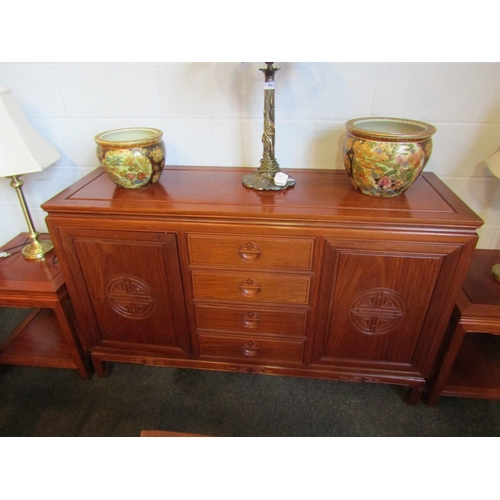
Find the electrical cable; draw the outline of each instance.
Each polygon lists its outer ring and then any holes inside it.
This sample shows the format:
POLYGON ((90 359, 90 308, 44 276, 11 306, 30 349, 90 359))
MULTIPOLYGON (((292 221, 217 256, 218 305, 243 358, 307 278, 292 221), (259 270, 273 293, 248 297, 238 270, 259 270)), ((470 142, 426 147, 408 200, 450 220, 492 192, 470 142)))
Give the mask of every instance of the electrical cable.
POLYGON ((21 249, 16 252, 11 252, 11 251, 21 247, 24 247, 29 241, 29 239, 26 239, 24 243, 10 247, 1 251, 0 254, 0 261, 2 261, 11 256, 21 252, 21 249))

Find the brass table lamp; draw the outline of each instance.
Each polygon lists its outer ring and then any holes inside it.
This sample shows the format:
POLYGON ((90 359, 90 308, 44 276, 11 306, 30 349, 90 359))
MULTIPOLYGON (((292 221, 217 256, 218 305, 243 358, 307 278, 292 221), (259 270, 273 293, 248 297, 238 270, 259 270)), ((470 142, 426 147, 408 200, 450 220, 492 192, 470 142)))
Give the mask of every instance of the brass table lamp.
POLYGON ((264 93, 264 130, 262 138, 263 146, 263 155, 259 169, 255 172, 245 175, 242 180, 243 184, 247 187, 257 190, 283 190, 295 185, 296 180, 282 172, 275 157, 275 125, 274 121, 275 99, 275 84, 274 77, 279 68, 273 68, 273 62, 266 62, 267 67, 259 70, 265 74, 264 93))
POLYGON ((27 118, 12 94, 11 88, 6 87, 0 87, 0 176, 11 178, 11 185, 16 191, 28 228, 29 243, 22 249, 22 253, 26 259, 40 259, 53 248, 52 242, 48 240, 39 241, 39 235, 34 226, 25 198, 22 188, 24 182, 18 177, 24 174, 41 171, 59 159, 60 155, 53 145, 39 134, 27 118))

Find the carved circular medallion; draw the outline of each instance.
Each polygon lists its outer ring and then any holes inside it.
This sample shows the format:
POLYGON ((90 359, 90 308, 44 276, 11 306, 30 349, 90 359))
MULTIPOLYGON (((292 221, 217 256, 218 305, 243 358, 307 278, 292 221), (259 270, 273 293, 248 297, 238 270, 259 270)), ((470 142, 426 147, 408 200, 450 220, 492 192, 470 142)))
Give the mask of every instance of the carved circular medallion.
POLYGON ((147 316, 152 312, 155 303, 154 296, 148 284, 136 277, 125 275, 115 277, 108 281, 106 288, 106 294, 109 302, 113 310, 119 314, 128 318, 135 319, 141 319, 147 316))
POLYGON ((385 334, 391 331, 397 327, 404 316, 406 309, 406 305, 401 295, 397 292, 393 290, 384 288, 376 288, 365 291, 357 296, 353 302, 350 309, 350 317, 352 326, 361 333, 370 334, 385 334))

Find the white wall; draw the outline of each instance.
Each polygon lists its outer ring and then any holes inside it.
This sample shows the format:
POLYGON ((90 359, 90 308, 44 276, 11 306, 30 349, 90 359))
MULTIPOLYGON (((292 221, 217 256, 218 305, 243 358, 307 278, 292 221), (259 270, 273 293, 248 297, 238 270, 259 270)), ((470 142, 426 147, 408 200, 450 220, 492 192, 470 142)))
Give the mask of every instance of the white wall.
MULTIPOLYGON (((214 166, 259 166, 262 150, 263 75, 259 70, 264 63, 0 63, 0 86, 11 87, 20 104, 36 128, 59 149, 62 159, 41 173, 24 176, 25 192, 37 230, 46 231, 41 204, 98 166, 93 138, 97 133, 114 128, 133 126, 150 126, 164 130, 168 164, 214 166)), ((426 169, 439 175, 486 223, 480 232, 479 248, 500 248, 500 180, 490 174, 483 160, 500 148, 500 63, 286 63, 275 63, 280 69, 276 76, 276 157, 282 169, 307 168, 343 169, 342 148, 345 120, 363 116, 395 116, 429 121, 439 129, 434 138, 434 151, 426 169)), ((27 228, 17 198, 7 179, 0 179, 0 245, 27 228)))

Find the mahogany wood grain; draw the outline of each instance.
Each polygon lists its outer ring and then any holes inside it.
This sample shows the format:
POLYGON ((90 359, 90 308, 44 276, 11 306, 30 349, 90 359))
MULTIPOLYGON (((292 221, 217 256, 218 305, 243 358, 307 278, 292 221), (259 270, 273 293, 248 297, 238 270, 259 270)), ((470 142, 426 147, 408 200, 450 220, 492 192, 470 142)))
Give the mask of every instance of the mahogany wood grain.
POLYGON ((318 363, 324 357, 329 358, 330 363, 333 358, 371 360, 384 360, 411 364, 414 352, 429 305, 429 301, 438 278, 441 265, 440 256, 435 254, 428 255, 385 251, 378 254, 377 245, 372 243, 371 251, 364 253, 357 248, 347 249, 338 246, 338 242, 327 240, 327 258, 332 259, 324 273, 326 284, 324 296, 329 297, 331 314, 323 343, 318 336, 318 344, 325 348, 318 353, 318 363))
POLYGON ((304 341, 279 340, 264 338, 260 336, 239 336, 208 334, 203 332, 199 334, 201 357, 213 357, 222 359, 227 358, 250 361, 278 363, 291 362, 302 363, 304 341))
POLYGON ((185 311, 175 235, 162 233, 122 233, 114 231, 98 231, 80 230, 77 235, 62 233, 72 248, 70 256, 72 269, 82 271, 78 276, 79 282, 88 292, 88 298, 99 327, 98 342, 125 342, 134 345, 135 350, 140 344, 149 345, 167 346, 178 349, 178 354, 182 356, 190 350, 187 333, 185 311))
POLYGON ((284 217, 290 220, 333 222, 343 222, 364 220, 372 225, 394 223, 414 225, 421 224, 428 226, 476 229, 482 223, 473 211, 469 208, 432 173, 424 173, 403 196, 389 199, 382 199, 365 196, 353 190, 345 172, 315 169, 294 169, 293 174, 297 181, 296 186, 285 191, 255 191, 244 187, 241 182, 242 175, 254 169, 220 167, 194 167, 166 166, 159 183, 142 190, 128 190, 117 188, 100 167, 44 204, 43 208, 50 213, 81 213, 87 211, 111 214, 125 213, 157 215, 163 219, 168 215, 184 218, 202 217, 216 221, 222 217, 240 220, 271 220, 284 217))
POLYGON ((188 234, 191 265, 199 265, 222 266, 226 268, 230 266, 240 266, 246 268, 275 268, 305 270, 311 270, 314 240, 310 238, 305 239, 291 238, 266 237, 250 235, 224 235, 188 234))
POLYGON ((82 341, 101 375, 108 374, 108 362, 126 362, 323 378, 327 379, 401 384, 411 387, 407 400, 417 402, 434 364, 478 237, 476 231, 483 222, 432 173, 423 174, 406 194, 392 199, 373 198, 354 191, 345 172, 307 169, 294 169, 295 187, 279 192, 260 192, 243 187, 241 177, 251 169, 168 166, 158 184, 139 190, 118 189, 100 168, 44 204, 48 224, 82 328, 82 341), (110 285, 116 277, 125 275, 140 281, 160 307, 153 317, 140 319, 128 317, 116 318, 108 306, 110 285), (160 251, 168 238, 169 250, 160 251))
MULTIPOLYGON (((11 251, 12 256, 0 261, 0 292, 4 301, 7 302, 10 294, 12 296, 11 301, 15 302, 16 294, 22 295, 32 292, 37 295, 41 296, 46 295, 49 300, 53 300, 54 296, 65 283, 64 278, 54 252, 50 252, 44 259, 36 259, 30 260, 25 259, 20 252, 21 248, 16 248, 11 251)), ((22 233, 16 237, 1 248, 1 251, 17 246, 28 241, 28 237, 27 233, 22 233)), ((40 235, 41 240, 50 239, 47 234, 40 235)))
POLYGON ((0 348, 0 363, 6 364, 77 369, 77 367, 71 356, 71 352, 67 343, 61 335, 54 313, 49 309, 35 309, 18 327, 0 348))
MULTIPOLYGON (((90 379, 89 355, 83 351, 74 321, 73 312, 63 274, 54 251, 48 253, 44 259, 26 260, 20 252, 20 248, 14 248, 10 257, 0 261, 0 305, 7 307, 37 308, 11 335, 0 348, 0 364, 69 368, 77 370, 81 378, 90 379)), ((27 241, 27 233, 22 233, 3 246, 1 250, 13 248, 27 241)), ((48 239, 48 235, 41 235, 40 239, 48 239)))
POLYGON ((192 272, 193 279, 194 297, 198 299, 208 299, 252 302, 299 304, 306 305, 309 301, 310 277, 277 274, 249 273, 231 273, 200 271, 196 270, 192 272))
POLYGON ((492 399, 500 399, 500 283, 491 274, 491 267, 500 261, 500 250, 476 250, 461 291, 458 297, 447 338, 443 344, 440 357, 435 372, 429 382, 429 389, 425 402, 430 406, 434 406, 442 395, 492 399))
POLYGON ((199 330, 210 331, 225 331, 231 333, 245 333, 281 335, 288 336, 305 337, 306 331, 308 308, 285 308, 279 309, 253 304, 249 307, 239 306, 239 307, 214 304, 201 303, 197 301, 195 305, 196 311, 196 322, 199 330))

